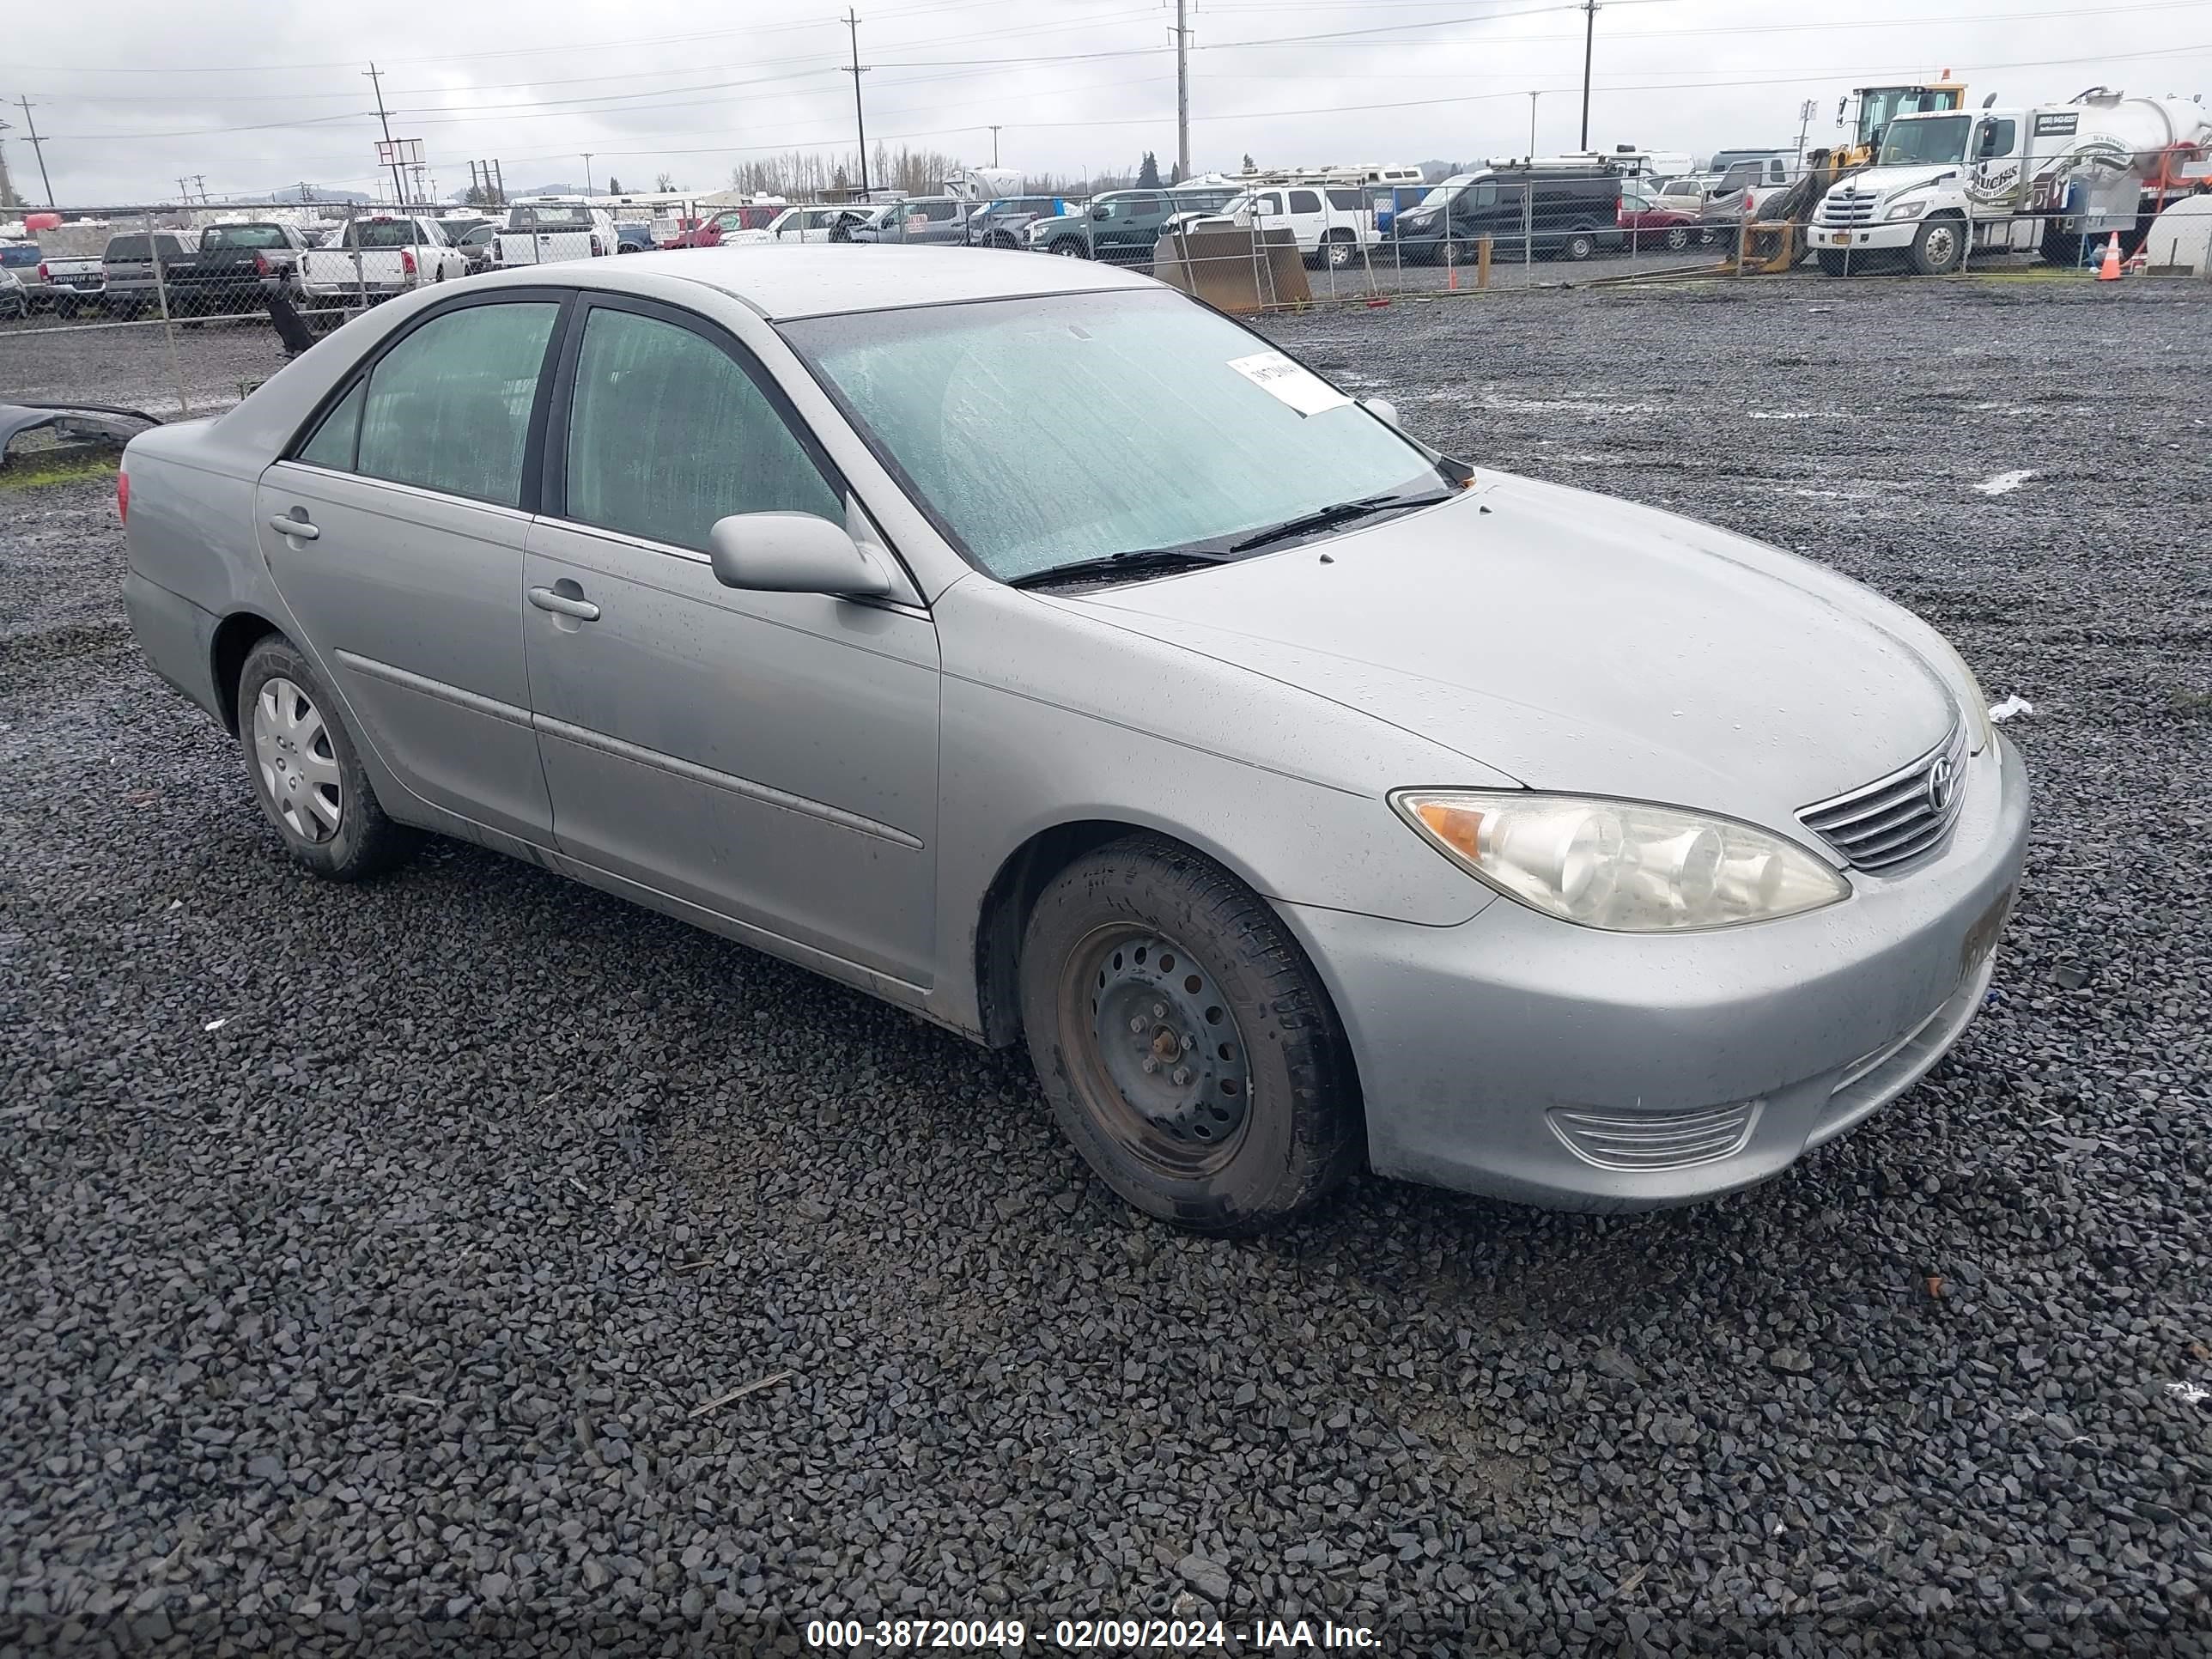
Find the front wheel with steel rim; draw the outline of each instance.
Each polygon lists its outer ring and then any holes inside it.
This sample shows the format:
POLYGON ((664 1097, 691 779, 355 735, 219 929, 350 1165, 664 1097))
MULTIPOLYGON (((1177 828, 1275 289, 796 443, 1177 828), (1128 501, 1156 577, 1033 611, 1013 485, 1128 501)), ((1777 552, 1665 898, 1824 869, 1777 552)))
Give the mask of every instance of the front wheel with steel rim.
POLYGON ((1922 224, 1909 254, 1913 269, 1921 275, 1939 275, 1950 273, 1963 262, 1966 247, 1963 222, 1949 218, 1931 219, 1922 224))
POLYGON ((1311 964, 1264 902, 1228 872, 1187 848, 1159 837, 1137 835, 1073 861, 1039 896, 1026 928, 1020 966, 1023 1014, 1032 1059, 1062 1130, 1106 1183, 1139 1210, 1194 1231, 1224 1235, 1255 1232, 1288 1221, 1313 1206, 1358 1164, 1363 1134, 1357 1085, 1341 1029, 1311 964))
POLYGON ((413 849, 417 832, 386 817, 333 697, 304 654, 281 635, 270 634, 260 640, 247 654, 237 684, 238 728, 257 798, 295 859, 316 873, 333 880, 357 880, 387 868, 413 849))

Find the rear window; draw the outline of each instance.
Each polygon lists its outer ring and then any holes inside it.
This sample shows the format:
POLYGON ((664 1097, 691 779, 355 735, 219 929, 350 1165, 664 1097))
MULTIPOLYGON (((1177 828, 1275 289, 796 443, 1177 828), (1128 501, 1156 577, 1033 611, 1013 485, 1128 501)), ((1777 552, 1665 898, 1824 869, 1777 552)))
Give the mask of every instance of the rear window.
POLYGON ((1366 194, 1359 188, 1331 188, 1325 192, 1332 206, 1340 210, 1356 212, 1363 210, 1368 204, 1366 194))
MULTIPOLYGON (((144 234, 111 237, 103 255, 104 259, 112 261, 150 260, 155 257, 155 250, 149 246, 149 238, 144 234)), ((159 257, 165 260, 185 258, 186 254, 181 240, 173 234, 159 234, 152 240, 158 245, 159 257)))
POLYGON ((512 230, 550 232, 568 231, 588 231, 594 228, 594 221, 587 209, 557 206, 513 209, 507 228, 512 230))
POLYGON ((0 268, 16 269, 36 266, 40 261, 40 249, 33 246, 9 246, 0 248, 0 268))
POLYGON ((357 221, 350 228, 343 246, 365 249, 411 247, 416 244, 417 232, 411 222, 402 220, 357 221))
POLYGON ((282 248, 289 246, 283 228, 273 223, 210 227, 202 234, 202 250, 282 248))

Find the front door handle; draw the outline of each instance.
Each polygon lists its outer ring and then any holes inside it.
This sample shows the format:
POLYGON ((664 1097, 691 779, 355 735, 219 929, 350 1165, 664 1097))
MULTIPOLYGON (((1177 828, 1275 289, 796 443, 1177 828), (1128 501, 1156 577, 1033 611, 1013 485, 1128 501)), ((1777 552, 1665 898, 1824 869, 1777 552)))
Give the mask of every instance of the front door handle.
POLYGON ((527 596, 531 604, 542 610, 582 621, 596 621, 601 617, 600 608, 595 604, 585 599, 562 594, 547 587, 533 586, 528 590, 527 596))
POLYGON ((301 540, 313 540, 319 538, 319 529, 308 520, 281 514, 271 516, 268 523, 280 533, 301 540))

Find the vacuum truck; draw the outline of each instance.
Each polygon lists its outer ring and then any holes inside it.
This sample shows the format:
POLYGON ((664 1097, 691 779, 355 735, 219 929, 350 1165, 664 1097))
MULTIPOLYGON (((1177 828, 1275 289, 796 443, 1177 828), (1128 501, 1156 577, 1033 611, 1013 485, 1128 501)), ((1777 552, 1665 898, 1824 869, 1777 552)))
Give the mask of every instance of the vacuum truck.
POLYGON ((2212 112, 2198 102, 2135 98, 2098 87, 2064 104, 2001 108, 1990 98, 1979 111, 1940 110, 1897 114, 1888 123, 1873 165, 1838 179, 1822 198, 1807 232, 1809 246, 1829 275, 1905 263, 1922 275, 1954 271, 1973 252, 2034 252, 2053 263, 2077 263, 2085 238, 2100 240, 2117 230, 2130 248, 2161 208, 2177 198, 2212 189, 2212 112))

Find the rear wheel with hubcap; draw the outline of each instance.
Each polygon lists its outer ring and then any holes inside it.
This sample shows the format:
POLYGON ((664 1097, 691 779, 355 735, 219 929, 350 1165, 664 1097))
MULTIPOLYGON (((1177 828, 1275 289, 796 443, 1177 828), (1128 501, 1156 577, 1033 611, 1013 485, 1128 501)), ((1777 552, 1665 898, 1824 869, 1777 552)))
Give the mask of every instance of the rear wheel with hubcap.
POLYGON ((1354 263, 1358 247, 1349 233, 1333 231, 1326 237, 1322 251, 1325 263, 1328 268, 1338 270, 1347 268, 1354 263))
POLYGON ((1587 231, 1578 231, 1569 234, 1563 244, 1561 251, 1566 259, 1579 263, 1591 258, 1595 250, 1595 236, 1587 231))
POLYGON ((1194 1231, 1223 1235, 1253 1233, 1288 1221, 1312 1206, 1358 1165, 1362 1115, 1347 1048, 1328 999, 1304 952, 1257 895, 1216 865, 1174 842, 1139 835, 1079 858, 1039 896, 1026 932, 1021 962, 1022 1011, 1032 1059, 1060 1127, 1107 1184, 1139 1210, 1194 1231))
POLYGON ((278 635, 258 642, 246 658, 238 687, 239 724, 256 797, 295 859, 316 873, 332 880, 354 881, 387 869, 413 849, 418 832, 393 822, 382 811, 332 697, 301 652, 278 635))

